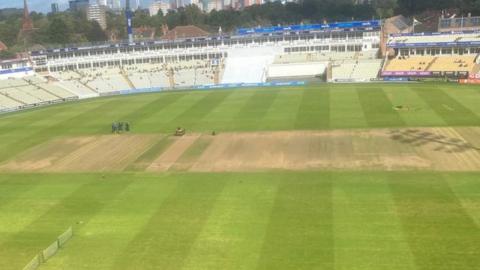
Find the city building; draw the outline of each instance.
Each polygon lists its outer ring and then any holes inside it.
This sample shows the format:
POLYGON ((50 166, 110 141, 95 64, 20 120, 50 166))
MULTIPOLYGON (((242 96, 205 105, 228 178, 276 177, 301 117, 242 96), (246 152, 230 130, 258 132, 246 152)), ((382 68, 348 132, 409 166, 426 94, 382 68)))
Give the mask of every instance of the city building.
POLYGON ((264 1, 262 0, 245 0, 243 1, 244 5, 243 7, 246 7, 254 5, 260 5, 264 3, 264 1))
POLYGON ((79 12, 86 12, 88 8, 89 4, 89 0, 70 0, 69 3, 69 7, 70 11, 79 12))
POLYGON ((108 10, 115 11, 113 12, 120 13, 122 9, 122 8, 120 0, 106 0, 106 5, 108 10))
POLYGON ((159 1, 152 3, 149 8, 149 12, 150 16, 154 16, 158 14, 159 10, 161 10, 164 15, 167 14, 169 9, 171 9, 170 3, 168 2, 162 1, 159 1))
POLYGON ((51 6, 51 12, 54 14, 59 12, 59 7, 58 3, 52 3, 51 6))
POLYGON ((439 18, 438 29, 439 32, 462 31, 479 31, 480 29, 480 17, 472 17, 470 14, 466 17, 460 17, 452 16, 448 18, 443 17, 443 16, 439 18))
POLYGON ((93 4, 88 6, 87 11, 87 19, 97 21, 101 27, 101 28, 105 30, 107 26, 106 19, 106 6, 95 4, 93 4))
POLYGON ((204 1, 203 10, 208 13, 212 11, 213 10, 218 10, 217 7, 217 1, 215 0, 210 0, 212 1, 208 1, 205 5, 205 3, 204 1))
POLYGON ((190 4, 195 5, 200 9, 203 10, 203 6, 204 6, 202 1, 200 0, 191 0, 190 3, 190 4))

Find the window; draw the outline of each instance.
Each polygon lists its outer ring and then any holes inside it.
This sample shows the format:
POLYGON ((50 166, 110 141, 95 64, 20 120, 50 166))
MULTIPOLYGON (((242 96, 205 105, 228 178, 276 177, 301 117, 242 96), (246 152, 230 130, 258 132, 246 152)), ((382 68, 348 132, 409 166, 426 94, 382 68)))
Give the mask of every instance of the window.
POLYGON ((470 21, 473 26, 479 26, 480 24, 480 17, 472 17, 470 21))
POLYGON ((452 53, 452 49, 450 48, 442 48, 441 51, 442 54, 451 54, 452 53))
POLYGON ((449 19, 443 19, 442 21, 441 19, 440 26, 442 28, 450 28, 451 24, 451 20, 449 19))

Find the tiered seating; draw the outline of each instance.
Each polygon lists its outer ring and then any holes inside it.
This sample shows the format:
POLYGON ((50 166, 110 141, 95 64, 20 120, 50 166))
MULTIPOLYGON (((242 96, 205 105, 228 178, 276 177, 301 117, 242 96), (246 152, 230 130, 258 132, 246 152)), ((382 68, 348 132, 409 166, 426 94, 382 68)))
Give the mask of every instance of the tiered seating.
POLYGON ((475 56, 439 56, 432 64, 428 71, 468 71, 468 72, 472 71, 475 65, 476 65, 475 60, 475 56))
POLYGON ((173 74, 173 80, 176 86, 184 86, 205 85, 214 83, 214 68, 210 65, 209 61, 184 61, 179 63, 159 64, 144 64, 124 67, 125 73, 136 89, 155 88, 159 87, 162 88, 171 87, 170 83, 169 74, 173 74))
POLYGON ((32 105, 35 106, 41 104, 46 104, 58 102, 66 99, 77 98, 74 94, 69 92, 63 88, 57 87, 50 83, 48 83, 46 79, 38 76, 28 76, 28 77, 4 80, 0 81, 0 110, 13 110, 32 105))
POLYGON ((198 68, 197 70, 196 68, 195 81, 195 85, 203 85, 214 84, 215 82, 214 70, 213 70, 210 68, 198 68))
POLYGON ((2 94, 0 94, 0 111, 7 110, 12 110, 17 109, 22 106, 25 105, 12 99, 2 94))
POLYGON ((42 103, 42 100, 30 94, 24 92, 19 89, 19 88, 14 87, 12 88, 8 88, 2 89, 1 88, 0 93, 17 101, 23 102, 25 104, 35 104, 42 103))
POLYGON ((332 81, 338 80, 358 81, 369 81, 372 79, 377 78, 379 70, 380 70, 382 61, 377 59, 378 60, 349 60, 337 63, 332 68, 332 81))
MULTIPOLYGON (((147 63, 121 67, 111 67, 91 69, 85 69, 77 71, 67 71, 51 74, 60 80, 54 87, 60 87, 65 88, 82 98, 86 98, 108 93, 125 90, 136 89, 169 88, 175 86, 182 86, 205 85, 214 83, 214 74, 216 67, 211 66, 210 61, 206 60, 203 61, 197 60, 176 63, 160 64, 155 64, 147 63), (176 84, 171 86, 171 80, 176 84), (168 77, 172 75, 172 80, 168 77)), ((52 89, 61 97, 67 93, 59 93, 60 89, 52 89)))
POLYGON ((476 65, 475 60, 475 56, 471 55, 467 56, 450 56, 440 55, 435 57, 431 56, 403 57, 397 58, 390 60, 385 69, 385 71, 468 71, 472 71, 476 65))
POLYGON ((268 75, 267 73, 268 78, 274 78, 297 77, 312 77, 324 74, 326 68, 326 64, 322 62, 313 62, 309 63, 303 63, 281 64, 273 64, 269 66, 268 71, 268 75))
POLYGON ((417 57, 401 57, 390 60, 386 67, 385 66, 385 71, 426 71, 429 66, 435 59, 434 57, 430 56, 419 56, 417 57))
POLYGON ((340 80, 346 80, 350 79, 352 74, 355 67, 355 62, 353 61, 343 61, 345 62, 340 62, 333 65, 332 66, 332 79, 333 81, 340 80))
POLYGON ((318 62, 334 60, 339 60, 354 59, 356 54, 355 52, 350 52, 340 53, 336 52, 326 53, 322 53, 295 53, 283 54, 275 57, 274 63, 279 64, 297 63, 312 62, 318 62))
POLYGON ((279 64, 295 63, 312 62, 320 62, 333 61, 346 60, 369 59, 377 59, 377 50, 370 50, 372 51, 352 52, 331 52, 301 53, 288 53, 280 55, 275 57, 274 63, 279 64))
POLYGON ((39 87, 39 86, 28 85, 21 88, 16 88, 18 89, 26 94, 35 98, 41 101, 42 102, 51 102, 59 99, 59 98, 51 94, 39 87))
POLYGON ((25 81, 21 79, 9 78, 11 79, 4 80, 0 80, 0 89, 7 88, 17 87, 27 85, 29 84, 25 81))
POLYGON ((95 92, 82 83, 80 82, 81 76, 79 73, 71 71, 64 71, 62 72, 54 73, 53 76, 60 80, 59 82, 53 83, 54 87, 67 89, 73 93, 81 99, 93 97, 98 96, 98 93, 95 92))
POLYGON ((56 87, 63 88, 67 89, 79 97, 80 99, 94 97, 98 96, 98 93, 96 93, 88 88, 77 80, 72 80, 70 81, 64 81, 58 82, 54 84, 56 87))
POLYGON ((352 74, 351 78, 355 80, 363 80, 367 81, 371 79, 377 78, 378 76, 379 71, 381 68, 382 61, 380 60, 367 60, 363 61, 359 61, 358 65, 355 68, 352 74))
POLYGON ((159 87, 168 87, 169 85, 166 68, 159 64, 140 64, 142 65, 131 66, 125 67, 124 70, 136 89, 143 89, 159 87))
POLYGON ((77 97, 76 95, 61 87, 52 83, 39 83, 38 86, 44 89, 58 97, 65 99, 73 98, 77 97))
POLYGON ((79 72, 82 76, 80 82, 87 85, 91 88, 100 93, 105 93, 124 90, 132 89, 128 83, 123 76, 119 68, 103 68, 105 69, 85 70, 79 72))
POLYGON ((207 66, 200 65, 195 67, 185 68, 174 68, 173 74, 176 87, 177 86, 186 86, 207 85, 214 84, 214 71, 207 66))

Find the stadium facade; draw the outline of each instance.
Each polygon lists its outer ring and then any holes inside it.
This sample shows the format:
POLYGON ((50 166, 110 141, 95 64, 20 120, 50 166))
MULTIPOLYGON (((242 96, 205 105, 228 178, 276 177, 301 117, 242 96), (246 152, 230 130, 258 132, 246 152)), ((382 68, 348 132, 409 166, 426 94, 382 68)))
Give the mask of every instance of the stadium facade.
POLYGON ((381 20, 309 25, 300 25, 238 29, 233 35, 216 35, 207 37, 115 43, 108 43, 101 45, 50 49, 30 52, 29 58, 0 63, 0 110, 8 111, 73 99, 80 99, 113 94, 146 92, 185 88, 213 88, 230 86, 287 83, 297 84, 307 81, 334 82, 365 82, 415 79, 429 77, 446 78, 476 83, 479 71, 480 33, 475 31, 465 32, 398 34, 385 35, 381 20))

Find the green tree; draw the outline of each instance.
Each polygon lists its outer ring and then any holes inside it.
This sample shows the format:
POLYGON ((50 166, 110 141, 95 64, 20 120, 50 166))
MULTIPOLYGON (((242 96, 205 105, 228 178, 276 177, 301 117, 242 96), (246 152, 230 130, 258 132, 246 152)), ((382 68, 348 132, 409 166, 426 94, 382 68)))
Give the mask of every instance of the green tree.
POLYGON ((4 51, 0 51, 0 59, 2 59, 2 60, 15 58, 16 54, 13 52, 9 50, 2 50, 4 51))
POLYGON ((70 40, 70 38, 71 32, 65 21, 60 17, 56 17, 52 19, 48 28, 49 41, 50 43, 59 44, 67 44, 70 40))
POLYGON ((90 21, 88 31, 86 32, 86 36, 88 40, 88 41, 93 42, 103 41, 107 40, 107 37, 105 33, 97 21, 90 21))
POLYGON ((184 23, 187 25, 203 25, 205 22, 205 15, 200 9, 197 5, 187 5, 182 11, 184 14, 185 19, 184 23))
POLYGON ((397 0, 374 0, 373 3, 372 3, 378 17, 382 18, 386 18, 391 17, 393 16, 397 7, 398 7, 397 0))
POLYGON ((125 39, 127 35, 126 30, 126 22, 125 18, 123 14, 118 14, 111 12, 107 12, 107 28, 106 30, 108 34, 109 32, 110 38, 117 39, 125 39))

